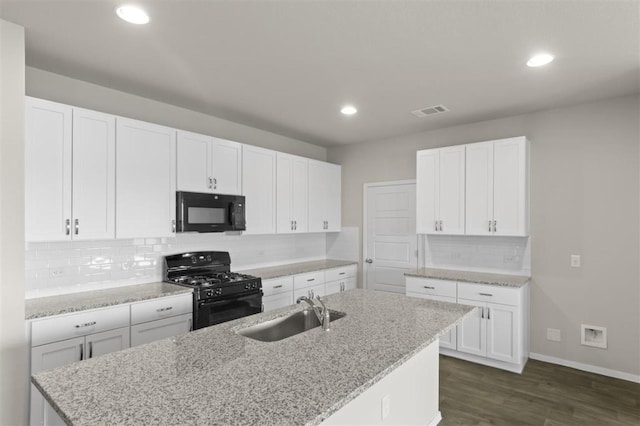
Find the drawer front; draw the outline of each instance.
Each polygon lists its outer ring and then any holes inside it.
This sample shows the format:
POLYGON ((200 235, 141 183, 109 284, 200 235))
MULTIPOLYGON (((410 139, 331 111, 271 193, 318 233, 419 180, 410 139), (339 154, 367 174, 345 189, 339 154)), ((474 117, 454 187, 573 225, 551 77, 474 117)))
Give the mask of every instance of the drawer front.
POLYGON ((328 282, 332 281, 343 280, 347 278, 355 277, 357 273, 357 265, 350 265, 344 267, 336 268, 325 270, 325 281, 328 282))
POLYGON ((458 298, 485 302, 516 306, 520 305, 521 295, 521 289, 517 288, 503 287, 472 283, 458 283, 458 298))
POLYGON ((36 346, 44 344, 114 329, 129 326, 129 305, 122 305, 110 308, 88 311, 32 321, 31 327, 32 339, 31 345, 36 346))
POLYGON ((431 300, 438 301, 453 303, 457 303, 457 301, 455 297, 438 296, 434 295, 425 294, 421 293, 407 292, 407 296, 431 300))
POLYGON ((457 298, 456 281, 443 280, 427 278, 406 277, 406 293, 419 293, 428 295, 457 298))
POLYGON ((193 305, 193 297, 192 293, 187 293, 176 296, 173 296, 155 299, 143 302, 131 304, 131 324, 137 324, 160 319, 167 318, 183 314, 192 313, 193 305))
POLYGON ((291 291, 290 293, 278 294, 265 297, 262 298, 264 312, 266 312, 283 307, 289 306, 293 304, 293 294, 291 291))
POLYGON ((263 293, 264 297, 269 297, 267 296, 293 291, 293 276, 286 276, 288 277, 283 277, 265 280, 262 280, 263 293))
POLYGON ((189 313, 184 315, 172 317, 137 325, 131 326, 131 345, 132 347, 189 332, 192 328, 192 317, 189 313))
POLYGON ((317 285, 324 284, 325 280, 324 276, 326 271, 322 270, 310 273, 295 275, 294 278, 294 289, 297 290, 303 288, 317 285))

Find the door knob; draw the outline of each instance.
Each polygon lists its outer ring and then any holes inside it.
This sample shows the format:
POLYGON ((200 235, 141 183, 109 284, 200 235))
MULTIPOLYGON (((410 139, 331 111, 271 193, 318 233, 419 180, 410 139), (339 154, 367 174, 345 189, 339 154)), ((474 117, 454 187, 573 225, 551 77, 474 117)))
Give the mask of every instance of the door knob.
POLYGON ((370 264, 373 263, 373 260, 369 258, 368 257, 365 261, 365 262, 370 264))

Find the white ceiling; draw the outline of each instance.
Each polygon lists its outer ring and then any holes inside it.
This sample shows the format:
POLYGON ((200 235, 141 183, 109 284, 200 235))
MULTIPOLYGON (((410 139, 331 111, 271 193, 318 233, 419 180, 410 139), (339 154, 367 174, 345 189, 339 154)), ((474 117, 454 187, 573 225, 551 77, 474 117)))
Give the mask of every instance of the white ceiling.
POLYGON ((138 1, 152 18, 146 27, 123 23, 113 12, 121 1, 103 0, 47 1, 0 1, 0 17, 26 27, 27 65, 217 116, 324 146, 386 138, 433 129, 611 97, 640 91, 640 3, 636 1, 558 1, 304 1, 232 1, 138 1), (529 68, 524 65, 530 55, 543 49, 556 55, 556 60, 545 68, 529 68), (409 111, 442 103, 452 111, 441 115, 420 119, 410 115, 409 111), (344 103, 354 103, 360 112, 348 118, 338 113, 344 103))

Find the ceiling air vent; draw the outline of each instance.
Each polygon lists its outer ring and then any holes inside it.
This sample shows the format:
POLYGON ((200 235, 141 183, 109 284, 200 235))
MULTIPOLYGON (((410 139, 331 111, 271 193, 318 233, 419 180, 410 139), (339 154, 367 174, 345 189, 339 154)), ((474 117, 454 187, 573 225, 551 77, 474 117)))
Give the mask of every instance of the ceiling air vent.
POLYGON ((444 113, 449 111, 450 110, 443 105, 435 105, 437 106, 433 106, 417 110, 411 111, 411 114, 415 116, 420 118, 436 114, 444 113))

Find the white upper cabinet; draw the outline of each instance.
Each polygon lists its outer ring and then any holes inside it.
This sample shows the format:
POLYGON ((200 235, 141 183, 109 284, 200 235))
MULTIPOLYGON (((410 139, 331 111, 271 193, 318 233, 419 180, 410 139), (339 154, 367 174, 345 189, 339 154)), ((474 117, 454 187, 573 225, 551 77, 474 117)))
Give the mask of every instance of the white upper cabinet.
POLYGON ((293 233, 308 232, 308 159, 288 154, 277 153, 277 233, 293 233))
POLYGON ((26 97, 26 192, 25 197, 26 219, 26 240, 31 241, 55 241, 89 239, 114 239, 115 197, 115 118, 110 115, 26 97))
POLYGON ((240 195, 242 191, 241 181, 242 144, 226 140, 179 130, 177 136, 177 189, 181 191, 203 192, 240 195))
POLYGON ((276 151, 246 145, 242 146, 242 171, 243 193, 246 199, 246 208, 245 212, 246 222, 246 234, 276 234, 276 151))
POLYGON ((309 160, 308 181, 308 194, 309 198, 308 225, 309 232, 339 232, 341 228, 341 166, 329 163, 313 160, 309 160))
POLYGON ((465 145, 444 148, 418 151, 417 156, 417 183, 416 187, 417 215, 417 232, 428 234, 464 234, 465 190, 465 145))
POLYGON ((153 237, 175 236, 176 148, 176 130, 166 127, 134 120, 117 118, 117 147, 116 172, 117 176, 116 197, 116 217, 117 229, 116 234, 118 238, 153 237))
POLYGON ((528 236, 528 216, 529 182, 528 159, 528 143, 525 137, 507 139, 471 144, 467 145, 466 176, 466 229, 468 235, 485 235, 528 236))

